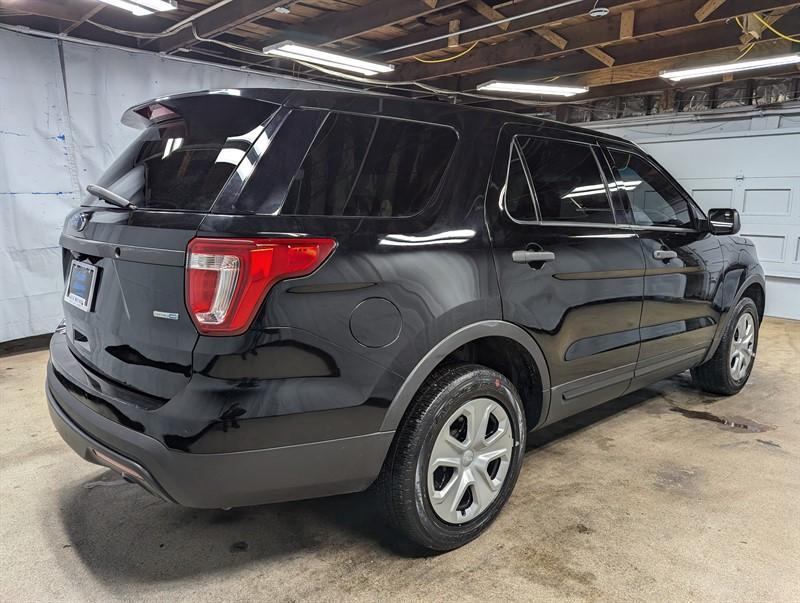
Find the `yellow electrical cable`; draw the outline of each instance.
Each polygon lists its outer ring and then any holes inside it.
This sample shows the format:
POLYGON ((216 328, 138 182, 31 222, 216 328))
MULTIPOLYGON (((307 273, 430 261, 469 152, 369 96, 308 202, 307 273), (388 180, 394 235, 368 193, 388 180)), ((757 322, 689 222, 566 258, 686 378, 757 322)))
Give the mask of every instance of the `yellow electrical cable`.
POLYGON ((782 33, 776 29, 771 25, 757 13, 753 13, 753 16, 763 25, 768 29, 780 37, 789 41, 796 43, 800 43, 800 39, 791 37, 782 33))
POLYGON ((753 42, 748 45, 742 54, 739 55, 733 62, 739 61, 741 59, 750 52, 755 45, 755 42, 753 42))
POLYGON ((412 57, 416 60, 422 63, 442 63, 454 60, 463 57, 477 46, 478 42, 479 41, 475 41, 470 47, 463 51, 455 55, 440 59, 423 59, 416 56, 412 57))

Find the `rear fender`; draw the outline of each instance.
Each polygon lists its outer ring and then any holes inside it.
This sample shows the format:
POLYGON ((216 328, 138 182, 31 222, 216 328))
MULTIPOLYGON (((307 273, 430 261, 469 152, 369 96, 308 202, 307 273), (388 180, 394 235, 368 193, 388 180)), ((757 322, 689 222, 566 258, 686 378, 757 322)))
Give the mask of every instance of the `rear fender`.
POLYGON ((550 400, 550 381, 548 367, 543 353, 531 335, 517 325, 499 320, 486 320, 463 327, 443 339, 430 350, 416 365, 406 379, 390 405, 381 427, 381 431, 392 431, 397 429, 408 407, 422 384, 441 362, 444 358, 465 344, 486 337, 503 337, 511 339, 523 346, 533 358, 541 378, 542 396, 542 417, 546 417, 550 400))

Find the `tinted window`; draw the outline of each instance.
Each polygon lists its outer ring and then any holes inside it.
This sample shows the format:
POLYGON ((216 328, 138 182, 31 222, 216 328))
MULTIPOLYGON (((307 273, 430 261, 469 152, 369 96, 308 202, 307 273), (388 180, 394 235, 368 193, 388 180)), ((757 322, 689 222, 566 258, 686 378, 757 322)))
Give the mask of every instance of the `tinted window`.
POLYGON ((621 180, 616 184, 625 190, 629 199, 634 222, 640 225, 670 226, 691 228, 693 224, 691 211, 688 202, 677 188, 651 163, 638 155, 612 149, 611 154, 621 180))
MULTIPOLYGON (((168 109, 175 115, 166 121, 149 127, 135 140, 98 180, 98 184, 128 199, 142 209, 172 209, 192 211, 207 211, 229 177, 261 132, 260 126, 278 107, 273 104, 247 99, 225 96, 207 95, 170 100, 168 109)), ((91 195, 86 201, 92 204, 104 205, 91 195)))
POLYGON ((587 145, 542 138, 517 138, 528 167, 541 220, 601 223, 615 223, 604 181, 592 148, 587 145))
POLYGON ((285 201, 287 188, 328 112, 317 110, 301 110, 295 109, 288 115, 267 149, 265 154, 258 162, 255 170, 240 194, 215 205, 213 211, 220 213, 240 213, 273 214, 277 213, 285 201))
POLYGON ((457 139, 455 133, 448 128, 381 118, 331 113, 321 128, 293 180, 281 213, 292 215, 369 216, 387 217, 412 215, 418 212, 433 195, 452 155, 457 139))
POLYGON ((517 220, 530 221, 536 220, 535 207, 523 165, 516 144, 511 147, 511 155, 508 170, 507 182, 505 190, 505 206, 509 214, 517 220))

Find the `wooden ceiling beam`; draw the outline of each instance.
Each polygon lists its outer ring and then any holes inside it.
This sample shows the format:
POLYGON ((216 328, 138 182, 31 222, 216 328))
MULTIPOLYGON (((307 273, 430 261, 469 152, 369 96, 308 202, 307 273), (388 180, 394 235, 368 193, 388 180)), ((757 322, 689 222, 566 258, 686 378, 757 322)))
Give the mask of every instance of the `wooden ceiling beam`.
MULTIPOLYGON (((331 12, 323 16, 303 22, 264 42, 264 46, 290 39, 294 41, 318 45, 330 43, 354 37, 378 28, 396 24, 403 21, 422 17, 436 11, 464 3, 467 0, 375 0, 367 4, 345 11, 331 12)), ((443 47, 447 45, 447 41, 443 39, 443 47)))
MULTIPOLYGON (((491 22, 503 20, 507 17, 497 10, 488 5, 482 0, 469 0, 469 6, 471 7, 477 12, 491 22)), ((509 27, 509 21, 498 25, 499 28, 503 31, 507 31, 509 27)))
MULTIPOLYGON (((611 69, 602 69, 577 76, 573 81, 578 84, 593 87, 612 85, 659 77, 660 72, 667 70, 689 68, 701 65, 724 63, 735 60, 740 53, 737 46, 712 50, 701 53, 662 58, 618 67, 611 69)), ((779 39, 761 42, 757 44, 747 56, 756 59, 788 52, 791 46, 789 42, 779 39)))
POLYGON ((533 31, 540 36, 561 50, 565 49, 568 44, 568 40, 562 36, 547 28, 543 27, 539 28, 534 28, 533 31))
POLYGON ((82 20, 87 13, 98 6, 96 0, 73 0, 69 2, 54 2, 51 0, 26 0, 23 2, 9 3, 9 8, 15 8, 21 12, 76 23, 82 20))
POLYGON ((698 22, 702 22, 715 11, 727 1, 725 0, 708 0, 693 14, 698 22))
MULTIPOLYGON (((194 27, 199 37, 210 38, 253 20, 272 11, 277 7, 288 4, 290 0, 274 0, 270 1, 256 0, 232 0, 231 2, 213 11, 199 17, 194 22, 194 27)), ((179 48, 189 48, 198 42, 192 32, 192 28, 187 27, 176 32, 172 35, 149 42, 143 46, 151 49, 156 48, 162 52, 172 52, 179 48)))
MULTIPOLYGON (((509 22, 507 31, 503 31, 496 28, 486 28, 460 35, 460 41, 462 45, 480 41, 486 41, 501 36, 531 30, 538 27, 554 28, 564 20, 586 15, 586 7, 580 4, 550 10, 509 22)), ((375 58, 384 61, 394 61, 446 48, 445 40, 425 42, 431 38, 447 34, 449 29, 445 25, 426 28, 403 37, 390 40, 377 48, 386 50, 410 44, 417 44, 411 47, 378 54, 375 58)), ((503 7, 503 13, 507 18, 527 13, 539 9, 547 9, 553 2, 542 0, 524 0, 503 7)), ((461 28, 464 30, 485 24, 486 20, 482 15, 462 19, 461 28)), ((633 4, 638 0, 605 0, 603 5, 610 8, 633 4)))
POLYGON ((599 48, 595 47, 588 47, 583 49, 585 52, 607 66, 610 67, 614 65, 615 61, 614 57, 610 56, 610 55, 599 48))
POLYGON ((625 39, 634 37, 635 15, 635 10, 627 10, 622 12, 621 17, 620 30, 619 39, 625 39))
POLYGON ((97 5, 91 8, 78 20, 73 22, 69 25, 61 30, 61 34, 65 35, 69 35, 72 31, 93 17, 103 9, 103 4, 99 3, 97 5))
MULTIPOLYGON (((683 57, 687 62, 700 61, 711 62, 708 53, 727 48, 725 56, 734 59, 740 54, 738 47, 739 41, 736 29, 720 24, 712 29, 704 31, 704 35, 698 36, 692 31, 667 37, 652 45, 619 45, 614 47, 615 63, 613 68, 598 68, 596 60, 581 53, 574 53, 549 61, 538 61, 503 69, 496 69, 447 81, 447 87, 458 86, 460 90, 473 90, 482 82, 496 79, 522 82, 542 80, 559 75, 565 84, 588 85, 598 86, 631 81, 634 76, 644 80, 652 76, 649 71, 637 73, 626 68, 632 65, 641 65, 647 62, 683 57)), ((800 15, 786 15, 784 19, 786 30, 790 32, 800 31, 800 15)), ((785 42, 786 48, 782 51, 787 53, 790 42, 773 39, 759 43, 748 56, 759 46, 770 43, 785 42)), ((772 46, 773 52, 779 46, 772 46)))
MULTIPOLYGON (((523 37, 476 49, 462 58, 444 63, 430 64, 403 64, 396 72, 398 80, 426 80, 485 70, 490 68, 553 57, 562 53, 561 49, 554 49, 551 44, 537 38, 523 37)), ((635 38, 656 34, 700 27, 694 17, 694 10, 702 6, 705 0, 683 0, 639 9, 636 16, 635 38)), ((555 32, 570 42, 564 50, 584 50, 591 47, 603 46, 618 41, 622 17, 617 14, 601 19, 561 28, 555 32)), ((794 3, 788 3, 784 0, 728 0, 725 5, 716 11, 711 21, 722 22, 730 17, 758 11, 784 7, 794 3)), ((658 46, 662 41, 655 44, 634 44, 634 48, 658 46)), ((729 26, 730 31, 738 36, 737 28, 729 26)))

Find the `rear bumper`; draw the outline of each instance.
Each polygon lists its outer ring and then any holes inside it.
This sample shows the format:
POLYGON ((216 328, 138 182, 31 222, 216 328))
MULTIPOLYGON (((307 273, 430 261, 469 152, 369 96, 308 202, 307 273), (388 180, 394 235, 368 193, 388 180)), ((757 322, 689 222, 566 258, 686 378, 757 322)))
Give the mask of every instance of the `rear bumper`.
POLYGON ((156 439, 104 417, 75 399, 56 377, 51 363, 48 367, 46 388, 51 418, 61 436, 82 458, 118 471, 162 498, 188 507, 205 508, 219 508, 260 504, 354 492, 367 488, 378 474, 393 437, 393 432, 382 432, 333 440, 256 450, 214 454, 187 453, 167 448, 156 439))

